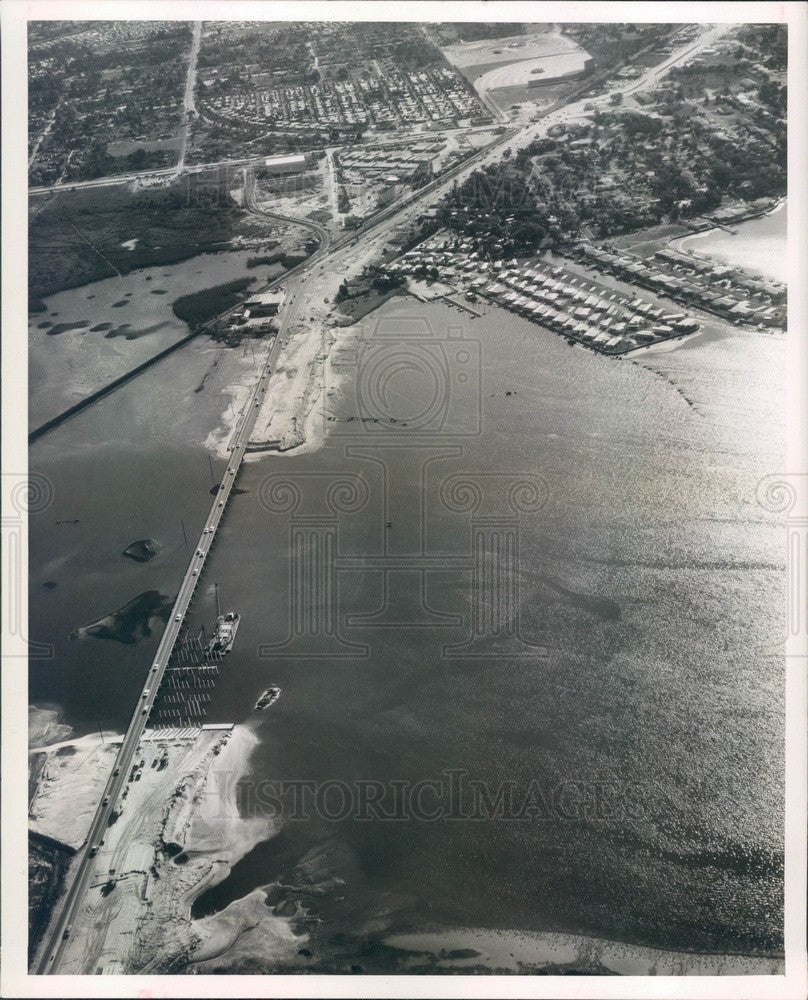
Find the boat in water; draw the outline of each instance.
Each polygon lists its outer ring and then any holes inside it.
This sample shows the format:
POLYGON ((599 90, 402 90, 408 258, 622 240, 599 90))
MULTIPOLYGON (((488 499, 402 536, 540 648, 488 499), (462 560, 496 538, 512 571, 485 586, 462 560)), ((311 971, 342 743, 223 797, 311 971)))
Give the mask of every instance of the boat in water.
POLYGON ((232 649, 240 621, 240 615, 232 610, 222 614, 218 591, 218 585, 215 584, 217 609, 217 617, 210 640, 205 648, 206 654, 223 654, 228 652, 232 649))
POLYGON ((281 689, 278 687, 270 687, 264 691, 254 706, 254 711, 259 711, 269 707, 277 701, 281 693, 281 689))

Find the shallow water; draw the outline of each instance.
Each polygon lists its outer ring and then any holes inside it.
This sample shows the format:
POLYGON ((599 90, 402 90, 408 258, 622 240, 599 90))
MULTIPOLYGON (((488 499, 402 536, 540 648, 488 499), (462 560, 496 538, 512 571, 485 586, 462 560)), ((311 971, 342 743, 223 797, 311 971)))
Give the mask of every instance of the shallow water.
POLYGON ((718 228, 675 241, 676 248, 715 258, 723 263, 755 271, 786 284, 788 277, 788 262, 786 249, 787 227, 787 207, 784 203, 767 215, 731 226, 735 233, 718 228))
MULTIPOLYGON (((261 781, 316 782, 323 797, 293 819, 287 793, 280 837, 255 848, 222 884, 199 899, 196 913, 212 912, 270 881, 292 885, 306 910, 325 921, 312 935, 317 956, 354 954, 381 934, 437 924, 559 930, 700 951, 777 951, 781 941, 782 672, 783 578, 780 525, 755 503, 757 480, 782 466, 782 338, 744 332, 632 361, 606 360, 499 309, 478 320, 444 306, 393 299, 362 324, 368 352, 359 356, 350 337, 336 350, 332 383, 344 386, 318 403, 330 433, 324 448, 304 455, 271 455, 245 466, 191 617, 192 627, 213 620, 213 580, 226 604, 243 615, 236 643, 222 670, 208 719, 260 723, 252 777, 242 788, 242 807, 248 814, 274 809, 277 790, 261 781), (451 771, 493 800, 504 787, 519 802, 533 789, 533 818, 425 818, 448 788, 451 771), (436 781, 396 819, 340 817, 339 798, 375 784, 389 815, 395 787, 436 781), (473 559, 480 533, 494 546, 516 545, 509 564, 473 559), (256 717, 251 706, 269 684, 283 688, 280 701, 256 717), (333 621, 321 616, 334 586, 333 621), (333 579, 322 571, 332 554, 337 560, 333 579), (494 608, 503 628, 492 638, 494 608), (684 405, 677 385, 697 404, 684 405)), ((58 483, 56 507, 34 527, 31 551, 31 614, 37 639, 57 643, 57 661, 32 670, 32 698, 63 702, 77 727, 126 723, 157 636, 133 648, 87 639, 79 653, 65 648, 65 634, 151 587, 173 595, 187 559, 179 521, 194 538, 209 502, 210 470, 199 443, 221 412, 221 397, 191 394, 212 351, 199 346, 173 360, 173 380, 148 375, 46 438, 31 462, 58 483), (147 536, 161 541, 165 551, 146 566, 119 556, 130 541, 147 536), (52 520, 79 516, 73 536, 52 520), (58 581, 55 593, 42 590, 42 579, 58 581)))
POLYGON ((258 277, 264 274, 262 269, 247 269, 246 261, 255 251, 236 251, 199 257, 175 264, 143 269, 52 295, 45 300, 48 312, 29 316, 29 421, 32 428, 63 411, 82 398, 188 334, 189 327, 174 315, 171 304, 181 296, 244 276, 258 277), (63 329, 68 324, 82 324, 72 329, 63 329), (43 322, 52 322, 52 326, 44 329, 43 322))

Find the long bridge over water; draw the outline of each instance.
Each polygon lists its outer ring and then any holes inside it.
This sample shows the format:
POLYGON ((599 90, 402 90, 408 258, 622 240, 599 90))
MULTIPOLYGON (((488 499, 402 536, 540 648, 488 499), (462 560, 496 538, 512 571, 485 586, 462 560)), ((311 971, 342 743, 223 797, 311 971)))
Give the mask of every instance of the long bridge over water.
MULTIPOLYGON (((225 511, 266 391, 272 368, 283 346, 286 332, 293 323, 302 299, 303 295, 291 297, 284 308, 281 327, 268 353, 233 435, 231 455, 178 592, 173 608, 135 711, 126 732, 113 770, 79 856, 72 880, 53 923, 36 967, 38 973, 55 973, 66 942, 69 938, 72 920, 80 905, 92 871, 96 845, 101 840, 128 780, 134 754, 142 738, 192 602, 198 582, 225 511)), ((293 271, 304 271, 326 254, 348 249, 413 208, 442 196, 453 182, 471 173, 479 164, 493 161, 518 133, 525 143, 542 131, 542 123, 537 121, 520 129, 509 129, 497 140, 412 194, 380 211, 352 233, 332 244, 323 229, 320 248, 293 271)), ((698 41, 675 53, 658 66, 646 71, 640 79, 621 88, 626 93, 636 90, 648 80, 654 80, 673 65, 691 56, 711 40, 716 31, 704 33, 698 41)), ((601 73, 589 78, 585 84, 543 111, 540 119, 550 119, 559 109, 569 109, 577 97, 607 74, 601 73)), ((247 207, 256 211, 252 181, 250 176, 244 185, 247 207)), ((291 271, 279 281, 289 281, 291 271)), ((68 419, 72 412, 61 417, 68 419)))
MULTIPOLYGON (((134 756, 145 730, 167 672, 176 668, 169 664, 182 632, 202 572, 220 526, 259 411, 266 391, 272 368, 282 347, 286 331, 295 318, 295 303, 291 300, 285 310, 281 327, 270 348, 232 436, 230 458, 194 548, 194 553, 180 585, 169 619, 151 665, 137 706, 125 734, 100 804, 95 814, 58 916, 51 927, 47 942, 37 966, 37 973, 55 973, 70 933, 72 922, 90 878, 97 846, 102 839, 127 783, 134 756)), ((195 716, 199 706, 193 706, 195 716)))

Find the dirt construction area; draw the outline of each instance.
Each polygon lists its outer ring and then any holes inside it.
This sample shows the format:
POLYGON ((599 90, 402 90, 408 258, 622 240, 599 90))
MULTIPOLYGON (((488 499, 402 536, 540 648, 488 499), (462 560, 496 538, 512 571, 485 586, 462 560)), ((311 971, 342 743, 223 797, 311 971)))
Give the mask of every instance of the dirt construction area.
MULTIPOLYGON (((531 63, 538 67, 546 67, 549 77, 551 71, 567 73, 570 67, 582 62, 589 56, 577 43, 560 32, 551 31, 454 45, 442 50, 448 61, 464 74, 476 86, 480 79, 493 72, 508 68, 510 64, 531 63)), ((497 84, 503 86, 520 85, 518 81, 497 84)))

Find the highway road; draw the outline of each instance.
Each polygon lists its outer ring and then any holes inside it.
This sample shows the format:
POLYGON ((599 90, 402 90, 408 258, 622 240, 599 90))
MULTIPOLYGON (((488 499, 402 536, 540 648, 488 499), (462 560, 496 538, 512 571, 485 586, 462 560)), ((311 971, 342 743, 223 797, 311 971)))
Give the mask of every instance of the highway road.
MULTIPOLYGON (((38 196, 58 193, 62 191, 69 191, 116 186, 140 180, 176 177, 178 173, 177 166, 155 169, 108 176, 85 181, 61 182, 51 185, 28 188, 28 196, 38 196)), ((229 159, 184 167, 182 174, 194 174, 229 167, 235 167, 261 163, 265 157, 250 157, 239 159, 229 159)))
MULTIPOLYGON (((667 59, 643 73, 641 77, 614 89, 600 98, 592 98, 592 103, 601 102, 615 92, 630 94, 658 80, 668 69, 692 56, 701 49, 712 43, 727 29, 728 25, 719 25, 709 29, 695 41, 675 51, 667 59)), ((178 175, 178 166, 147 170, 81 181, 70 182, 29 188, 29 196, 38 196, 57 193, 61 191, 81 190, 119 185, 139 180, 165 178, 178 175)), ((185 174, 202 172, 224 168, 256 165, 263 162, 264 157, 253 157, 227 159, 188 166, 183 163, 181 173, 185 174)), ((618 67, 612 67, 609 71, 583 80, 579 89, 542 113, 541 122, 561 107, 571 105, 578 92, 589 89, 598 82, 599 78, 615 72, 618 67)), ((447 130, 445 134, 454 134, 460 131, 485 131, 492 126, 481 126, 471 130, 447 130)), ((187 131, 184 124, 180 139, 185 132, 187 138, 187 131)), ((186 90, 186 108, 188 107, 186 90)), ((486 147, 489 151, 495 147, 486 147)))
MULTIPOLYGON (((286 336, 306 298, 299 285, 284 305, 281 328, 270 348, 234 433, 231 457, 194 550, 135 711, 124 738, 85 844, 77 856, 73 877, 37 962, 37 973, 55 973, 69 937, 72 923, 93 869, 94 848, 103 838, 113 812, 127 783, 135 752, 145 728, 172 651, 180 633, 208 554, 225 511, 256 420, 272 369, 284 345, 286 336)), ((497 159, 507 144, 526 145, 556 121, 567 120, 584 111, 584 101, 553 106, 538 121, 519 129, 511 129, 498 140, 413 194, 383 210, 362 226, 332 243, 326 230, 307 220, 301 223, 318 232, 321 247, 298 267, 265 286, 270 287, 286 282, 319 262, 319 269, 334 263, 340 251, 347 251, 385 226, 393 227, 422 210, 424 205, 441 197, 455 180, 460 180, 484 163, 497 159)), ((673 53, 665 62, 666 69, 681 62, 714 40, 720 29, 715 29, 684 48, 673 53)), ((658 79, 661 70, 658 66, 621 88, 622 92, 632 92, 658 79)), ((255 205, 254 177, 245 177, 245 205, 254 211, 262 212, 255 205)), ((597 105, 609 99, 607 94, 590 102, 597 105)))
MULTIPOLYGON (((78 853, 72 878, 37 964, 38 974, 55 974, 72 931, 72 923, 80 905, 94 867, 94 857, 127 783, 134 757, 166 670, 171 653, 180 634, 206 559, 225 511, 258 414, 272 368, 304 299, 302 294, 291 294, 284 307, 281 327, 272 345, 234 433, 233 451, 181 585, 135 711, 126 732, 113 769, 90 827, 85 845, 78 853)), ((304 224, 317 233, 322 242, 317 251, 298 267, 265 287, 288 282, 292 276, 310 268, 327 254, 351 247, 385 222, 389 218, 386 211, 383 219, 377 219, 346 236, 332 247, 326 229, 306 220, 304 224)), ((438 196, 455 175, 453 171, 392 208, 394 216, 403 208, 418 204, 428 196, 438 196)), ((255 180, 249 172, 245 179, 245 204, 252 210, 268 216, 272 215, 255 207, 255 180)), ((470 169, 471 165, 467 160, 461 167, 470 169)))
MULTIPOLYGON (((214 326, 221 320, 242 308, 242 303, 238 303, 197 327, 193 332, 116 379, 111 383, 95 391, 28 433, 29 445, 106 396, 115 391, 174 351, 182 348, 192 339, 214 326)), ((245 168, 245 207, 256 214, 282 223, 297 225, 308 229, 318 237, 319 247, 315 252, 293 268, 264 285, 260 290, 265 291, 289 282, 327 252, 330 246, 330 235, 325 228, 309 220, 300 220, 283 216, 260 209, 255 203, 255 185, 254 176, 249 168, 245 168)))
POLYGON ((184 171, 188 139, 191 126, 191 115, 196 112, 195 97, 195 90, 197 71, 197 60, 201 42, 202 22, 194 22, 193 37, 183 102, 183 119, 179 135, 180 142, 178 160, 175 171, 178 175, 184 171))
MULTIPOLYGON (((174 166, 100 177, 83 181, 60 181, 50 185, 29 187, 28 192, 29 196, 40 196, 65 192, 122 185, 136 181, 164 178, 168 179, 178 176, 178 167, 174 166)), ((182 175, 195 174, 226 168, 236 168, 244 166, 257 166, 263 163, 267 156, 251 156, 240 158, 232 158, 190 165, 184 164, 181 171, 182 175)), ((478 126, 471 129, 450 129, 443 133, 429 133, 430 137, 450 136, 460 133, 467 134, 490 130, 492 126, 478 126)), ((392 144, 389 135, 385 136, 380 135, 376 141, 383 142, 385 138, 392 144)), ((331 152, 342 147, 327 147, 327 152, 331 152)))
POLYGON ((227 507, 273 367, 283 346, 288 329, 295 321, 300 302, 291 297, 283 312, 282 323, 262 365, 260 373, 233 434, 230 458, 184 576, 133 716, 128 727, 83 848, 78 852, 70 886, 65 896, 58 916, 52 925, 36 969, 39 974, 55 974, 71 933, 71 927, 94 869, 94 857, 126 786, 140 740, 145 729, 174 646, 180 635, 206 560, 227 507))
POLYGON ((654 83, 672 67, 692 57, 701 50, 714 44, 728 29, 732 25, 724 24, 712 27, 700 35, 696 40, 685 47, 677 50, 668 58, 650 69, 640 77, 636 83, 632 82, 623 89, 623 94, 631 94, 640 89, 654 83))
MULTIPOLYGON (((563 124, 590 116, 592 108, 607 107, 613 93, 629 94, 656 83, 667 70, 694 56, 702 49, 714 43, 727 26, 718 26, 703 33, 697 40, 677 49, 662 63, 643 72, 639 78, 623 83, 596 97, 586 96, 579 99, 579 94, 585 93, 598 83, 598 77, 585 78, 576 90, 548 107, 531 123, 506 130, 496 141, 467 158, 415 192, 398 200, 375 214, 359 227, 330 244, 329 256, 344 248, 351 246, 386 224, 392 228, 408 218, 412 218, 431 203, 438 202, 455 182, 461 183, 476 170, 499 160, 507 146, 516 149, 528 145, 540 136, 544 135, 553 124, 563 124)), ((613 66, 608 73, 602 73, 599 77, 609 77, 617 69, 613 66)))

